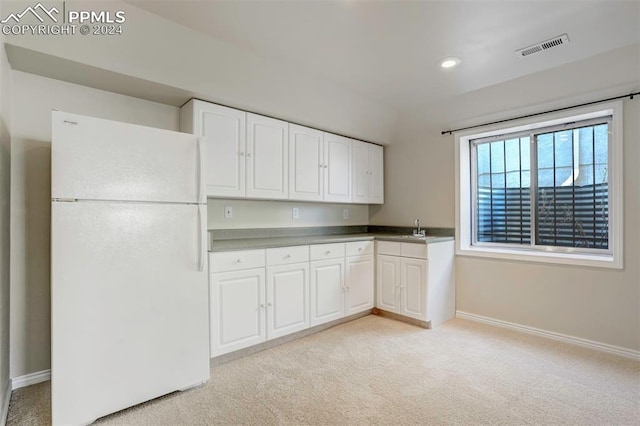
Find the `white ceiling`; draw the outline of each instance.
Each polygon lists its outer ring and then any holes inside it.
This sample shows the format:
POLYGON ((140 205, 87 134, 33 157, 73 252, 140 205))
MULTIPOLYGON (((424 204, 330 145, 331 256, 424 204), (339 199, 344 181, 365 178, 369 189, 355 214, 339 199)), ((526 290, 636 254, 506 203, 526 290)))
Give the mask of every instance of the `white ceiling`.
POLYGON ((308 0, 290 1, 177 1, 131 0, 136 6, 235 46, 283 63, 290 69, 325 78, 343 87, 399 110, 427 105, 440 100, 631 45, 640 43, 640 1, 438 1, 364 1, 350 0, 328 1, 308 0), (524 58, 517 57, 515 50, 564 33, 571 39, 569 44, 524 58), (445 71, 438 68, 438 61, 445 56, 457 56, 463 60, 458 69, 445 71))

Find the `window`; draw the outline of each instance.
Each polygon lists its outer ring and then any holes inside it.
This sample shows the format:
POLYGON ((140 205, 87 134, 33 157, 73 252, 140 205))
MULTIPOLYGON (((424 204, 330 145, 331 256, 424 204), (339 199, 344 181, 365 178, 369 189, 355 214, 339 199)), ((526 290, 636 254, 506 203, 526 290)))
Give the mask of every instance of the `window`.
POLYGON ((622 205, 621 180, 622 174, 621 103, 615 103, 609 108, 477 134, 457 135, 458 161, 458 201, 457 228, 458 254, 465 254, 590 265, 622 267, 622 205))

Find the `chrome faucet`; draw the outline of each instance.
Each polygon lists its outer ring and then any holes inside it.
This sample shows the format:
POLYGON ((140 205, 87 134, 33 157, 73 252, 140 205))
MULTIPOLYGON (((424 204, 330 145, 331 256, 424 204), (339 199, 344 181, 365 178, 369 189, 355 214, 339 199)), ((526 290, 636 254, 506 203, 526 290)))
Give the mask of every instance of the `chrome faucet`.
POLYGON ((413 235, 416 236, 422 236, 422 237, 426 236, 425 230, 421 230, 420 225, 420 220, 418 219, 416 219, 414 223, 415 227, 416 225, 416 229, 414 229, 413 235))

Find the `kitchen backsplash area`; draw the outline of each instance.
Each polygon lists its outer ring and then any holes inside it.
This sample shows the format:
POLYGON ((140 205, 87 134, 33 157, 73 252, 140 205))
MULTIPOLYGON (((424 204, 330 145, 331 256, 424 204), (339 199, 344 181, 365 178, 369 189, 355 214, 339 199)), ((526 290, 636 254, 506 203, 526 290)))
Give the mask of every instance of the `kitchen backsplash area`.
POLYGON ((230 229, 271 228, 293 228, 367 225, 369 218, 369 206, 364 204, 315 203, 309 202, 248 200, 233 199, 208 199, 208 230, 230 229))

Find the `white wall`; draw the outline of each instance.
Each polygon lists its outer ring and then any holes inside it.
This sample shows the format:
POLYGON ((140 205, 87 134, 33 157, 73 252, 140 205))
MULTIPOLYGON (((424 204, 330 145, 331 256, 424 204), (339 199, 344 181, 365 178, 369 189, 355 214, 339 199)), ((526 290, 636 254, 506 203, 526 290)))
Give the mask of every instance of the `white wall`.
MULTIPOLYGON (((624 112, 625 269, 621 271, 463 257, 457 257, 457 310, 640 351, 640 223, 640 167, 640 99, 624 101, 624 112)), ((419 217, 426 226, 454 227, 454 136, 440 136, 442 130, 556 108, 640 90, 640 47, 636 45, 545 72, 525 77, 451 99, 433 108, 405 115, 397 133, 397 141, 385 150, 386 183, 384 207, 370 207, 370 224, 408 225, 414 217, 419 217)))
POLYGON ((53 109, 173 130, 178 129, 178 108, 163 105, 36 76, 13 70, 12 96, 11 210, 11 378, 22 375, 48 369, 50 365, 50 196, 51 113, 53 109))
MULTIPOLYGON (((18 46, 102 69, 140 78, 184 90, 204 99, 310 126, 374 142, 389 143, 397 114, 392 109, 329 81, 313 77, 293 64, 240 49, 214 38, 192 30, 140 9, 130 4, 114 0, 106 2, 66 0, 66 10, 125 10, 126 16, 122 36, 60 36, 12 37, 9 42, 18 46)), ((12 8, 19 10, 31 2, 12 2, 12 8)))
MULTIPOLYGON (((0 416, 4 414, 4 410, 9 407, 3 404, 8 403, 10 381, 9 368, 10 361, 9 341, 10 327, 9 323, 10 313, 10 238, 9 234, 10 228, 10 168, 11 138, 10 134, 11 112, 10 104, 11 98, 11 71, 7 61, 4 49, 0 48, 0 416)), ((0 3, 0 16, 4 16, 4 7, 0 3)), ((4 41, 4 36, 0 34, 0 47, 4 41)), ((5 420, 0 417, 0 425, 5 420)))
POLYGON ((268 228, 334 226, 368 225, 368 205, 362 205, 321 203, 285 201, 266 201, 219 199, 208 199, 208 229, 268 228), (224 219, 224 206, 231 206, 233 210, 233 219, 224 219), (299 209, 300 219, 292 219, 292 210, 295 207, 299 209), (343 219, 343 209, 349 209, 349 219, 343 219))

